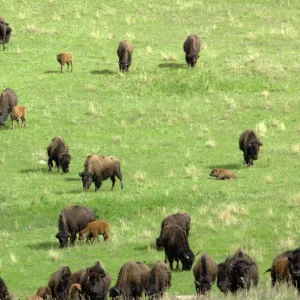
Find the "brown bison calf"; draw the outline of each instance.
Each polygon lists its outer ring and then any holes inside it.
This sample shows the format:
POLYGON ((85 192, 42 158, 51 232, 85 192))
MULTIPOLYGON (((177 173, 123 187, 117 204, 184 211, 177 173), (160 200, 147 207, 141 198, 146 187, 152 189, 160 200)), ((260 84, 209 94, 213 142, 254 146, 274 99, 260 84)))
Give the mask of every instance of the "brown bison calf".
POLYGON ((244 156, 244 160, 247 165, 247 167, 249 167, 253 165, 253 160, 257 160, 260 148, 263 145, 259 140, 255 132, 251 129, 247 129, 247 130, 243 132, 240 136, 239 141, 239 147, 241 151, 243 151, 244 156))
POLYGON ((79 300, 83 299, 81 294, 82 290, 81 285, 77 283, 76 283, 72 285, 71 285, 68 292, 68 300, 79 300))
POLYGON ((69 172, 69 168, 71 157, 70 153, 68 155, 69 147, 61 136, 57 136, 53 138, 51 142, 47 148, 48 158, 48 164, 49 170, 48 168, 49 172, 53 166, 53 161, 55 161, 58 171, 58 173, 61 167, 64 173, 65 173, 69 172))
POLYGON ((120 72, 127 72, 131 64, 131 60, 133 49, 131 43, 127 40, 123 40, 125 41, 120 42, 117 52, 119 59, 119 68, 120 72))
POLYGON ((71 52, 65 52, 57 55, 57 61, 60 63, 61 67, 61 73, 62 73, 64 65, 67 64, 67 73, 69 69, 69 65, 71 65, 71 73, 73 69, 73 57, 71 52))
POLYGON ((236 179, 237 178, 235 174, 230 170, 219 168, 215 168, 211 171, 210 176, 215 177, 216 177, 217 180, 234 179, 236 179))
POLYGON ((185 58, 188 65, 189 66, 194 67, 196 64, 199 57, 199 54, 201 46, 200 40, 198 36, 196 35, 189 35, 185 41, 183 47, 186 54, 185 58))
POLYGON ((14 121, 16 121, 18 122, 18 126, 20 129, 20 121, 22 121, 22 124, 25 128, 26 124, 26 108, 23 106, 14 106, 10 114, 11 119, 12 123, 12 127, 14 130, 14 121))
POLYGON ((43 286, 39 287, 39 288, 36 295, 44 299, 52 298, 52 294, 51 289, 47 286, 43 286))
POLYGON ((98 242, 99 240, 98 235, 102 235, 104 237, 104 241, 109 239, 110 237, 110 224, 105 221, 101 220, 97 220, 88 224, 86 228, 85 228, 79 232, 79 240, 81 240, 85 238, 87 239, 86 241, 92 240, 94 242, 97 237, 98 242))
POLYGON ((195 287, 198 295, 202 294, 206 294, 210 292, 211 291, 211 287, 215 282, 217 277, 218 269, 217 263, 215 261, 212 257, 206 254, 203 254, 199 259, 196 264, 194 268, 195 287))

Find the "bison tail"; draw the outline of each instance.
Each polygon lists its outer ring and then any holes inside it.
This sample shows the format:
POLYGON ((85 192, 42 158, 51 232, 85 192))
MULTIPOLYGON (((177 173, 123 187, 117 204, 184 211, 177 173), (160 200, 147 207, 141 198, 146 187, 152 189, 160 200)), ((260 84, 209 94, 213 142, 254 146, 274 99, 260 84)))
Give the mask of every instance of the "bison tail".
POLYGON ((270 268, 266 270, 263 274, 268 273, 266 272, 271 272, 271 269, 273 268, 270 268))

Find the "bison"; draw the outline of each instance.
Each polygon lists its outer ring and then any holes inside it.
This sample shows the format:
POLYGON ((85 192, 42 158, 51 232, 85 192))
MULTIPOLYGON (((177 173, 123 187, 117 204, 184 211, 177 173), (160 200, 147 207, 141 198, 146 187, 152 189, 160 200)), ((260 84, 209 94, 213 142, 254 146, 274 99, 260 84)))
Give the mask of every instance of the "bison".
POLYGON ((148 287, 146 293, 150 300, 158 299, 162 298, 164 294, 171 286, 172 273, 171 270, 167 264, 160 261, 157 261, 152 267, 150 273, 149 272, 148 287))
POLYGON ((109 293, 109 297, 112 299, 118 298, 123 296, 126 299, 141 299, 143 291, 147 290, 148 284, 148 279, 150 268, 146 265, 142 263, 133 261, 129 261, 123 265, 119 272, 117 281, 115 286, 110 289, 109 293))
POLYGON ((71 157, 72 156, 68 153, 69 149, 68 145, 66 143, 62 137, 58 136, 55 136, 50 143, 47 148, 48 158, 48 167, 49 167, 48 171, 50 172, 52 167, 53 167, 53 162, 54 160, 59 173, 60 169, 61 168, 63 169, 61 170, 65 173, 69 172, 69 168, 71 157))
POLYGON ((98 235, 103 235, 104 239, 104 241, 108 240, 110 237, 110 224, 102 220, 97 220, 88 224, 86 228, 85 228, 79 232, 79 240, 81 240, 85 238, 88 240, 86 241, 90 240, 94 241, 97 237, 98 242, 99 240, 98 235))
POLYGON ((199 57, 199 54, 201 46, 200 40, 198 36, 196 35, 189 35, 186 39, 183 46, 184 51, 186 55, 185 58, 188 65, 189 66, 194 67, 196 64, 199 57))
POLYGON ((83 295, 85 299, 94 300, 106 300, 108 291, 110 285, 111 279, 109 275, 105 270, 101 262, 97 261, 92 267, 87 268, 85 272, 81 275, 80 283, 83 295))
POLYGON ((253 160, 257 160, 260 148, 263 145, 259 140, 255 132, 251 129, 247 129, 247 130, 243 132, 240 136, 239 141, 239 147, 241 151, 243 151, 244 156, 244 160, 247 165, 247 167, 249 167, 253 165, 253 160))
MULTIPOLYGON (((164 248, 165 252, 165 257, 169 260, 171 270, 173 270, 173 264, 174 260, 177 262, 176 269, 179 270, 179 260, 182 264, 182 270, 191 270, 192 266, 195 259, 195 255, 190 248, 187 235, 185 231, 177 225, 171 224, 165 226, 161 238, 161 243, 164 248)), ((167 261, 165 258, 165 264, 167 261)))
POLYGON ((12 110, 14 106, 16 106, 18 102, 18 97, 13 89, 9 88, 7 88, 3 90, 0 96, 0 126, 4 126, 5 121, 7 120, 8 116, 12 110))
POLYGON ((120 72, 127 72, 131 64, 131 61, 133 50, 131 43, 127 40, 123 40, 125 41, 120 42, 117 52, 117 54, 119 58, 119 68, 120 72))
POLYGON ((12 300, 11 294, 10 294, 5 282, 1 276, 0 278, 0 299, 3 300, 12 300))
POLYGON ((238 249, 236 253, 232 256, 226 259, 225 263, 226 265, 226 274, 228 278, 228 282, 227 287, 228 291, 234 293, 240 289, 245 289, 249 290, 252 284, 256 287, 258 283, 259 279, 258 270, 256 263, 252 259, 252 258, 245 253, 242 249, 238 249))
POLYGON ((26 124, 26 108, 23 106, 14 106, 10 114, 11 119, 12 123, 12 129, 14 129, 14 121, 16 121, 18 122, 18 126, 20 129, 20 121, 22 121, 22 124, 25 128, 26 124))
POLYGON ((67 300, 68 294, 68 288, 69 278, 72 274, 70 268, 67 266, 62 266, 60 269, 52 274, 49 280, 48 285, 51 290, 52 294, 52 297, 57 300, 67 300))
POLYGON ((85 207, 77 205, 71 205, 64 208, 61 212, 59 216, 58 222, 59 232, 55 235, 59 240, 60 246, 61 248, 68 247, 68 239, 70 236, 70 244, 73 245, 76 240, 76 233, 79 232, 87 226, 87 224, 95 220, 95 215, 92 209, 85 207))
POLYGON ((52 293, 51 289, 47 286, 42 286, 38 288, 36 295, 46 300, 47 299, 52 298, 52 293))
POLYGON ((194 267, 194 273, 195 285, 196 291, 198 295, 202 294, 206 294, 210 292, 211 290, 211 286, 215 283, 217 276, 218 271, 218 267, 216 262, 212 257, 207 254, 203 254, 199 259, 194 267))
POLYGON ((186 233, 187 237, 189 236, 190 226, 191 221, 190 216, 188 213, 178 213, 168 216, 162 221, 161 226, 161 230, 160 235, 156 240, 156 246, 158 250, 162 250, 163 248, 161 242, 161 238, 164 227, 171 224, 177 225, 183 229, 186 233))
POLYGON ((71 73, 73 70, 73 56, 71 52, 65 52, 63 53, 57 54, 57 61, 60 63, 61 67, 61 73, 62 73, 64 65, 67 64, 67 73, 69 70, 69 65, 71 65, 71 73))
POLYGON ((89 155, 86 160, 84 166, 84 171, 78 174, 82 179, 83 187, 86 192, 94 181, 95 187, 96 192, 101 186, 103 180, 110 178, 112 182, 112 186, 111 189, 113 189, 116 181, 115 177, 119 178, 121 185, 121 189, 123 189, 122 175, 120 168, 120 160, 112 156, 94 155, 89 155))
POLYGON ((210 176, 215 177, 216 177, 217 180, 234 179, 236 179, 236 175, 230 170, 219 168, 215 168, 211 171, 210 176))
POLYGON ((83 299, 82 294, 82 289, 80 284, 76 283, 74 284, 72 284, 68 290, 68 300, 79 300, 83 299))
POLYGON ((9 41, 12 30, 12 29, 9 25, 9 24, 5 22, 3 17, 0 17, 0 41, 3 45, 3 52, 5 49, 5 43, 8 43, 9 41))
POLYGON ((221 292, 226 293, 224 294, 228 293, 229 289, 229 281, 226 270, 226 263, 224 262, 218 264, 217 282, 217 286, 221 292))

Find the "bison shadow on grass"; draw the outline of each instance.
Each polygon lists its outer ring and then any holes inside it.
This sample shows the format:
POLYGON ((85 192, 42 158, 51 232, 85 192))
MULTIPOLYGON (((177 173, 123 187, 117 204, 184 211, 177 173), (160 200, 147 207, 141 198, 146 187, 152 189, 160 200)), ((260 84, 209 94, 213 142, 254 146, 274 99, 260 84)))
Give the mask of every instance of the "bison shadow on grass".
POLYGON ((186 64, 178 63, 162 63, 158 65, 159 68, 163 68, 178 69, 182 69, 186 68, 186 64))
POLYGON ((21 169, 19 172, 23 174, 34 173, 47 173, 47 174, 49 173, 47 169, 43 168, 39 168, 33 169, 35 168, 30 168, 28 169, 21 169))
POLYGON ((57 242, 45 241, 41 242, 36 242, 31 244, 27 244, 27 246, 29 249, 36 250, 47 250, 55 248, 57 248, 57 242))
POLYGON ((94 70, 90 71, 90 74, 97 75, 113 75, 118 73, 116 72, 108 69, 104 69, 102 70, 94 70))

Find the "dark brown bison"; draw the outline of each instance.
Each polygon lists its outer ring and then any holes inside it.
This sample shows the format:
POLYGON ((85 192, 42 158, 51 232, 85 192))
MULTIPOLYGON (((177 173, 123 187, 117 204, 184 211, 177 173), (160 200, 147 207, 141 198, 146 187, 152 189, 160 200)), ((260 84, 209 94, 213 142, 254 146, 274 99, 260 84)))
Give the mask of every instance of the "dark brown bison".
POLYGON ((4 124, 13 108, 13 107, 17 105, 18 101, 18 97, 13 89, 7 88, 3 90, 0 96, 0 126, 4 126, 4 124))
POLYGON ((84 166, 84 171, 78 174, 82 179, 83 186, 84 190, 88 190, 94 181, 95 187, 96 192, 101 186, 103 180, 110 178, 112 182, 112 186, 111 189, 113 189, 116 181, 115 177, 119 178, 121 185, 121 189, 123 189, 123 185, 122 176, 120 168, 120 160, 112 156, 94 155, 89 155, 86 160, 84 166))
POLYGON ((226 265, 226 276, 224 276, 225 282, 222 284, 219 283, 218 286, 223 286, 223 292, 230 292, 234 293, 240 289, 250 289, 251 285, 257 286, 259 280, 258 269, 256 264, 242 249, 238 249, 236 253, 232 256, 226 259, 225 263, 226 265))
POLYGON ((300 292, 300 248, 296 248, 298 249, 293 250, 289 256, 288 258, 289 264, 288 262, 289 272, 290 272, 293 285, 297 288, 298 292, 300 292))
POLYGON ((248 129, 241 134, 239 140, 239 146, 240 150, 242 150, 244 154, 244 160, 247 165, 247 167, 249 167, 253 165, 253 160, 257 160, 260 148, 263 144, 260 142, 255 133, 252 129, 248 129))
POLYGON ((115 286, 109 290, 109 297, 112 299, 122 297, 126 299, 141 299, 143 291, 147 290, 148 284, 148 279, 150 268, 146 265, 142 263, 133 261, 129 261, 123 265, 119 272, 117 281, 115 286))
POLYGON ((218 264, 217 282, 217 286, 221 292, 226 293, 228 293, 229 289, 229 281, 226 270, 226 263, 224 262, 218 264))
POLYGON ((70 287, 74 284, 79 284, 80 282, 81 277, 83 274, 87 269, 88 268, 83 268, 73 273, 72 274, 69 278, 68 287, 68 291, 70 287))
POLYGON ((69 149, 68 145, 66 143, 62 137, 58 136, 57 136, 53 138, 51 142, 47 148, 48 158, 48 164, 49 170, 48 168, 49 172, 53 166, 53 162, 54 160, 59 173, 61 167, 64 173, 65 173, 69 172, 69 168, 71 157, 72 156, 68 153, 69 149))
POLYGON ((10 294, 5 282, 4 281, 2 277, 0 277, 0 299, 3 300, 10 300, 14 299, 12 298, 11 294, 10 294))
MULTIPOLYGON (((165 252, 165 257, 169 260, 171 270, 173 270, 173 264, 174 260, 177 262, 176 269, 179 270, 179 260, 182 264, 182 270, 191 270, 192 266, 195 259, 195 255, 190 248, 188 240, 186 233, 182 228, 177 225, 170 224, 165 226, 161 238, 161 243, 164 248, 165 252)), ((167 262, 165 258, 165 263, 167 262)))
POLYGON ((51 289, 47 286, 42 286, 38 288, 36 295, 46 300, 47 299, 53 298, 52 297, 52 293, 51 289))
POLYGON ((72 274, 70 268, 67 266, 62 266, 60 269, 52 274, 49 280, 48 285, 51 290, 52 294, 52 297, 57 300, 67 300, 68 296, 68 288, 69 278, 72 274))
POLYGON ((201 46, 200 40, 198 36, 196 35, 189 35, 185 41, 183 47, 184 51, 186 55, 185 58, 188 65, 189 66, 194 67, 196 64, 199 57, 199 54, 201 46))
POLYGON ((148 287, 146 293, 150 300, 159 299, 161 299, 166 291, 171 287, 172 272, 168 265, 160 261, 157 261, 152 267, 150 273, 149 272, 148 287))
POLYGON ((58 222, 59 232, 55 235, 59 240, 60 246, 61 248, 68 247, 68 239, 70 236, 70 245, 74 244, 76 240, 76 233, 79 232, 86 227, 88 223, 93 221, 96 219, 93 210, 89 208, 77 205, 72 205, 65 207, 62 211, 59 216, 58 222))
POLYGON ((203 254, 199 259, 194 267, 194 273, 195 285, 196 291, 198 295, 202 294, 206 294, 210 292, 211 291, 211 287, 215 282, 217 278, 218 268, 216 261, 210 256, 206 254, 203 254))
POLYGON ((3 45, 3 52, 5 49, 5 43, 8 43, 11 35, 12 29, 13 28, 9 27, 9 24, 5 22, 3 17, 1 17, 0 20, 0 41, 3 45))
POLYGON ((86 271, 82 275, 80 280, 81 290, 82 288, 82 293, 85 299, 94 300, 106 300, 108 291, 110 285, 111 279, 109 275, 105 270, 101 262, 97 261, 92 267, 86 269, 86 271))
POLYGON ((127 40, 123 40, 125 41, 120 42, 117 52, 117 54, 119 58, 119 68, 120 72, 127 72, 131 64, 131 62, 133 50, 131 43, 127 40))
POLYGON ((183 229, 186 233, 187 237, 189 236, 190 226, 191 221, 190 216, 188 213, 178 213, 168 216, 162 221, 161 226, 160 236, 156 239, 156 246, 158 250, 163 250, 163 248, 161 242, 161 238, 164 227, 171 224, 177 225, 183 229))

